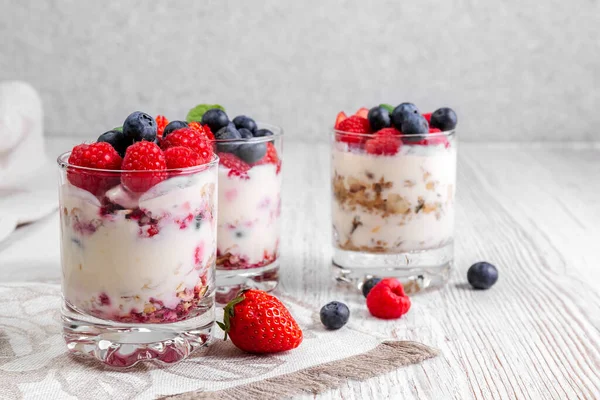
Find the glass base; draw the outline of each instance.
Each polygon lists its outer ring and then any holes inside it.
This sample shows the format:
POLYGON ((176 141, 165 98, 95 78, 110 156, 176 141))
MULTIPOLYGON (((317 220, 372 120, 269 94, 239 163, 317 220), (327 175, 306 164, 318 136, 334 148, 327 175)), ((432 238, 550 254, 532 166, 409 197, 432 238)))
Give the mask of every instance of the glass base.
POLYGON ((447 283, 453 264, 453 257, 454 251, 452 242, 442 248, 413 252, 389 254, 348 251, 335 248, 332 262, 335 279, 340 282, 361 288, 365 280, 374 277, 395 277, 403 283, 407 294, 414 294, 428 290, 439 289, 447 283))
POLYGON ((80 313, 65 302, 62 307, 63 335, 70 353, 80 356, 92 357, 111 367, 124 368, 132 367, 139 362, 146 361, 154 361, 160 364, 172 364, 185 359, 195 350, 208 344, 214 321, 214 303, 201 315, 187 320, 174 323, 160 324, 127 324, 103 320, 80 313))
POLYGON ((257 289, 269 292, 273 290, 277 287, 279 280, 279 260, 277 259, 272 263, 265 266, 256 268, 223 270, 224 269, 216 269, 216 283, 217 287, 215 299, 218 304, 226 304, 234 298, 240 290, 250 288, 257 289))

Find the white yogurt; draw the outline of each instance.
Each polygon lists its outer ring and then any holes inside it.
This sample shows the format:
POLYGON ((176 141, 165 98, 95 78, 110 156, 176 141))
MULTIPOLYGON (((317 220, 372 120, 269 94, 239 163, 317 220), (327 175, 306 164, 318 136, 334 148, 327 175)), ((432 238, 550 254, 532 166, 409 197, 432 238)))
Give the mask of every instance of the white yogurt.
POLYGON ((335 191, 336 175, 338 180, 338 187, 342 182, 345 189, 360 192, 362 187, 366 187, 363 199, 372 200, 376 197, 372 184, 381 183, 380 195, 385 204, 379 201, 380 208, 358 203, 356 195, 344 200, 333 198, 332 205, 332 218, 334 233, 334 246, 349 250, 356 250, 389 253, 398 253, 423 250, 441 247, 452 239, 454 224, 454 204, 456 173, 456 141, 448 149, 442 145, 432 146, 404 145, 397 154, 390 156, 368 154, 361 150, 351 150, 343 143, 335 143, 332 152, 332 176, 335 191))
POLYGON ((230 174, 231 169, 219 165, 218 250, 221 256, 229 254, 240 260, 240 268, 246 268, 254 266, 261 266, 265 257, 274 259, 277 255, 279 240, 279 221, 281 202, 280 198, 281 182, 281 174, 277 172, 278 167, 274 164, 265 164, 252 167, 247 173, 247 179, 230 174))

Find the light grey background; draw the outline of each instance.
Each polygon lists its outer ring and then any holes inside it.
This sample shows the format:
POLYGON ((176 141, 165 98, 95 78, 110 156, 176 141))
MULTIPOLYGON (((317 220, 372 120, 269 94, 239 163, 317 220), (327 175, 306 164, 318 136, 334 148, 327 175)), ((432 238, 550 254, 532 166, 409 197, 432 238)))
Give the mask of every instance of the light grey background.
POLYGON ((0 0, 0 79, 19 79, 29 81, 41 92, 45 106, 47 135, 77 134, 90 139, 120 123, 134 109, 183 119, 189 106, 204 102, 220 102, 233 114, 244 113, 264 121, 282 125, 290 136, 325 139, 338 110, 353 112, 362 106, 413 101, 424 111, 451 105, 459 114, 459 128, 463 139, 508 141, 551 140, 597 140, 600 123, 600 8, 598 0, 508 0, 330 1, 316 0, 290 1, 275 0, 263 1, 140 1, 0 0))

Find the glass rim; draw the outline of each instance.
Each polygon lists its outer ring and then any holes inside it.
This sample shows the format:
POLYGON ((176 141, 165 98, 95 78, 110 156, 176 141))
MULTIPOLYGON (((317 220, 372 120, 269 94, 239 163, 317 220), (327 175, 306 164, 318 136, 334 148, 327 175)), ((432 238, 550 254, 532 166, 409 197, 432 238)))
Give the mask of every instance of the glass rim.
POLYGON ((225 139, 215 139, 210 141, 213 143, 253 143, 251 144, 259 143, 263 143, 272 141, 284 135, 284 130, 279 126, 271 124, 259 122, 256 122, 257 126, 257 129, 267 129, 274 133, 272 136, 255 137, 247 138, 225 139))
POLYGON ((59 155, 56 160, 59 168, 63 170, 65 169, 85 171, 92 173, 105 174, 136 174, 159 173, 170 173, 189 174, 203 171, 219 163, 219 158, 216 152, 213 155, 210 161, 193 167, 158 170, 123 170, 121 169, 117 170, 103 169, 79 166, 71 164, 67 161, 72 151, 68 151, 59 155))
MULTIPOLYGON (((447 137, 454 136, 456 133, 456 128, 451 130, 439 132, 418 134, 406 134, 396 135, 397 137, 412 138, 424 138, 447 137)), ((349 132, 336 129, 332 128, 332 132, 337 135, 339 134, 343 135, 347 135, 352 137, 363 138, 370 138, 374 137, 375 132, 369 133, 361 133, 349 132)))

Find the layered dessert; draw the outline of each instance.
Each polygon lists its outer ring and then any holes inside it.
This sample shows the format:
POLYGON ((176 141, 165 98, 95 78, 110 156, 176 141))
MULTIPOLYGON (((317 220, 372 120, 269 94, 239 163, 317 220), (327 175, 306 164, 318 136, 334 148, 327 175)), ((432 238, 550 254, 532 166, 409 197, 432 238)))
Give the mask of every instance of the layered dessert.
POLYGON ((77 312, 107 321, 161 324, 183 321, 213 310, 214 270, 216 255, 216 220, 217 160, 209 140, 194 130, 186 127, 174 130, 167 136, 158 133, 156 120, 147 114, 136 112, 128 117, 124 125, 101 135, 95 143, 79 145, 58 159, 63 171, 60 190, 63 295, 68 307, 77 312))
POLYGON ((440 248, 452 242, 454 223, 454 206, 456 171, 456 142, 454 134, 456 115, 451 109, 443 108, 429 114, 421 114, 412 103, 404 103, 394 108, 384 105, 360 110, 349 118, 343 113, 339 114, 336 122, 332 152, 332 217, 334 246, 341 250, 371 253, 408 253, 440 248))

